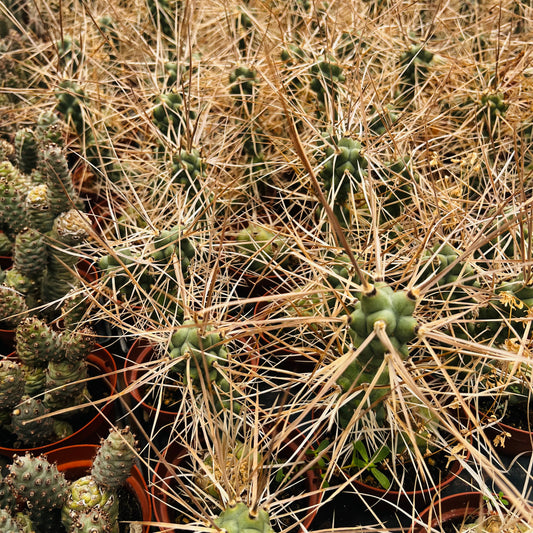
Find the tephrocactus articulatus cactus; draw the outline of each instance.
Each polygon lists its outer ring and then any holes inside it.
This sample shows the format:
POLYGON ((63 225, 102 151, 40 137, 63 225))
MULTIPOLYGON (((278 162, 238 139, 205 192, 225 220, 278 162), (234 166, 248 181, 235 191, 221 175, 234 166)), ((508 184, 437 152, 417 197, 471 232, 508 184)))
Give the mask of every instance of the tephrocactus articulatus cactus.
POLYGON ((112 429, 109 435, 102 443, 93 462, 90 475, 81 478, 71 484, 68 498, 62 509, 62 522, 69 531, 76 532, 92 531, 91 529, 83 530, 84 524, 97 523, 105 525, 107 529, 95 530, 101 532, 118 533, 118 497, 116 490, 125 483, 130 474, 135 460, 137 445, 135 438, 128 427, 121 429, 112 429))

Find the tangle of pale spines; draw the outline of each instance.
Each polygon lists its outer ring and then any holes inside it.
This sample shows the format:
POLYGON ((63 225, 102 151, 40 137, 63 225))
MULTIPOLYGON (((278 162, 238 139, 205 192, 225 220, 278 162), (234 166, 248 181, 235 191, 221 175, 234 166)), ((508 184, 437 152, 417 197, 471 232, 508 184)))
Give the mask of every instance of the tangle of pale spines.
POLYGON ((91 470, 91 475, 95 480, 97 484, 110 490, 113 490, 123 485, 129 477, 136 458, 137 443, 133 434, 128 426, 122 429, 111 429, 107 438, 103 440, 95 458, 91 470))
POLYGON ((34 131, 30 128, 22 128, 17 131, 14 139, 15 157, 17 165, 21 172, 28 175, 36 168, 39 156, 39 144, 34 131))
POLYGON ((79 199, 72 182, 72 178, 64 152, 57 145, 49 145, 42 151, 40 163, 40 170, 43 175, 48 186, 48 198, 51 212, 56 216, 68 211, 78 204, 79 199))
POLYGON ((47 248, 43 234, 39 231, 35 229, 27 228, 16 235, 13 258, 14 260, 14 268, 27 277, 34 280, 40 278, 47 263, 47 248))
POLYGON ((83 291, 76 290, 72 289, 66 296, 61 307, 61 316, 65 330, 73 330, 80 326, 88 308, 87 298, 83 291))
POLYGON ((40 446, 50 441, 54 436, 54 424, 52 418, 48 417, 44 418, 39 418, 49 413, 49 411, 40 399, 23 396, 21 403, 16 406, 12 412, 11 425, 12 430, 24 447, 30 448, 40 446))

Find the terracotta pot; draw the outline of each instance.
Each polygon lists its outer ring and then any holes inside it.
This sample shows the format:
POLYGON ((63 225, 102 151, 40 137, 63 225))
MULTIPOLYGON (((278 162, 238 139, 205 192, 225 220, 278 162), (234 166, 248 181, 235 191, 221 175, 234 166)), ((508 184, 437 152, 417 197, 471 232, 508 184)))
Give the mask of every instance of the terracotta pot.
MULTIPOLYGON (((88 474, 92 465, 93 460, 98 450, 98 446, 90 444, 75 445, 63 447, 52 450, 46 453, 48 460, 53 463, 56 463, 59 471, 64 472, 67 479, 74 480, 88 474)), ((140 506, 143 522, 150 522, 152 515, 150 496, 147 485, 139 468, 135 464, 132 469, 131 474, 126 483, 129 488, 134 494, 140 506)), ((148 533, 150 526, 143 526, 143 533, 148 533)))
POLYGON ((469 516, 479 516, 481 510, 486 511, 486 506, 484 502, 482 493, 478 492, 467 492, 454 494, 441 499, 437 500, 421 512, 419 517, 415 524, 410 528, 410 533, 424 533, 428 531, 432 528, 437 528, 451 522, 459 524, 463 523, 469 516))
MULTIPOLYGON (((170 471, 164 462, 158 461, 155 467, 151 485, 151 489, 155 521, 161 523, 175 523, 169 495, 173 493, 173 471, 170 471)), ((305 474, 306 489, 310 494, 306 503, 306 509, 310 509, 309 513, 305 518, 299 531, 303 533, 307 531, 315 517, 317 513, 321 498, 321 494, 319 490, 321 482, 319 475, 312 469, 308 469, 305 474)), ((172 444, 164 450, 163 455, 169 465, 177 466, 186 456, 186 452, 184 448, 176 444, 172 444)), ((295 444, 291 443, 287 446, 294 452, 297 449, 295 444)), ((167 531, 167 528, 161 528, 160 531, 167 531)))
MULTIPOLYGON (((107 436, 109 427, 114 418, 114 409, 113 400, 109 400, 104 403, 98 405, 98 410, 90 420, 82 427, 75 431, 69 436, 54 442, 34 448, 16 448, 0 447, 0 455, 11 457, 15 454, 19 454, 28 451, 36 455, 64 446, 85 443, 83 444, 99 443, 100 439, 107 436)), ((113 356, 105 349, 97 344, 87 359, 89 366, 89 376, 94 377, 104 375, 106 383, 109 388, 109 396, 115 394, 117 381, 117 369, 113 356)))
POLYGON ((143 398, 145 394, 143 386, 135 387, 134 385, 136 381, 140 379, 145 372, 141 365, 152 361, 154 353, 154 346, 149 343, 146 339, 137 339, 131 347, 127 355, 123 375, 124 384, 126 388, 131 386, 132 388, 129 392, 134 404, 141 407, 143 414, 143 421, 152 423, 157 420, 157 423, 161 425, 172 424, 176 418, 176 412, 156 408, 145 402, 143 398))

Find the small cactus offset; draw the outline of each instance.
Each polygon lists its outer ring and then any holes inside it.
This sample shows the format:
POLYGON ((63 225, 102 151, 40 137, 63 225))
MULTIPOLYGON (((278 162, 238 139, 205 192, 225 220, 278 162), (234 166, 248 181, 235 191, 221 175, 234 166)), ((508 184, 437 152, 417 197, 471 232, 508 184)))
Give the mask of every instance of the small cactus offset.
POLYGON ((28 175, 37 167, 39 152, 38 140, 37 139, 34 131, 29 128, 24 128, 17 131, 14 141, 15 156, 19 170, 28 175))
POLYGON ((9 412, 19 403, 24 393, 24 378, 21 365, 16 362, 5 359, 0 361, 0 413, 2 413, 2 419, 4 419, 4 413, 9 412))
POLYGON ((4 285, 0 285, 0 323, 1 323, 8 327, 13 328, 23 319, 28 312, 28 307, 24 295, 12 288, 4 285))
POLYGON ((137 447, 137 443, 134 436, 129 427, 122 429, 111 430, 107 438, 103 440, 93 463, 91 471, 91 475, 98 485, 113 490, 123 485, 126 481, 130 474, 135 461, 137 447))
POLYGON ((270 518, 268 513, 265 509, 260 509, 256 511, 252 511, 245 503, 241 502, 227 508, 214 521, 217 526, 228 533, 273 533, 274 531, 270 523, 270 518))
POLYGON ((283 265, 287 264, 290 258, 288 245, 286 239, 259 225, 251 224, 239 232, 236 238, 236 251, 247 259, 246 263, 246 267, 258 273, 263 272, 274 264, 283 265))
POLYGON ((254 98, 257 89, 258 79, 255 71, 241 65, 231 72, 229 79, 230 85, 230 94, 235 96, 235 104, 241 108, 246 108, 249 114, 253 107, 254 98))
POLYGON ((189 110, 188 117, 186 111, 187 109, 184 103, 181 95, 175 92, 168 92, 158 96, 155 101, 155 106, 152 113, 154 123, 162 134, 170 138, 177 137, 186 131, 190 120, 194 120, 196 116, 195 111, 189 110))
POLYGON ((172 181, 180 183, 188 189, 199 190, 201 187, 197 180, 203 175, 204 169, 204 164, 202 159, 198 150, 194 149, 189 152, 184 150, 180 150, 172 156, 172 181))

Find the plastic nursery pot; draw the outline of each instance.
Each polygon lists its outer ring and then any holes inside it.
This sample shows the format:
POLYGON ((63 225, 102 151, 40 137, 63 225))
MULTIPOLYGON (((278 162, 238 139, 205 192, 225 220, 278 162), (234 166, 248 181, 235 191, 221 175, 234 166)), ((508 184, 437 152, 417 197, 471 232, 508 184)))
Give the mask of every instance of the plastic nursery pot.
MULTIPOLYGON (((530 431, 521 429, 499 422, 494 425, 487 427, 483 430, 485 434, 492 442, 496 451, 509 456, 515 456, 519 454, 526 454, 531 455, 533 452, 533 426, 530 431)), ((480 412, 480 419, 487 420, 488 415, 480 412)))
MULTIPOLYGON (((173 524, 175 521, 173 510, 169 501, 169 496, 172 492, 173 478, 174 471, 170 471, 165 462, 158 461, 155 467, 150 490, 151 490, 154 512, 155 521, 162 524, 173 524)), ((319 475, 314 470, 310 469, 305 472, 306 489, 309 494, 305 508, 311 510, 302 523, 299 531, 302 533, 307 531, 315 517, 317 513, 321 498, 321 494, 319 490, 321 482, 319 475)), ((168 464, 172 466, 177 466, 186 456, 186 449, 174 443, 166 448, 162 454, 168 464)), ((293 443, 289 443, 288 446, 294 452, 297 446, 293 443)), ((168 529, 161 526, 160 531, 168 531, 168 529)))
MULTIPOLYGON (((76 480, 83 476, 88 475, 94 458, 98 449, 98 445, 88 444, 82 444, 63 447, 52 450, 46 453, 46 455, 49 461, 57 464, 58 470, 64 473, 66 478, 70 480, 76 480)), ((122 516, 121 510, 119 510, 119 520, 149 522, 152 517, 152 512, 149 491, 146 483, 141 472, 135 464, 132 469, 130 477, 126 480, 126 485, 130 492, 133 493, 138 504, 138 516, 122 516)), ((143 533, 148 533, 150 528, 147 525, 142 528, 143 533)), ((119 498, 120 504, 127 498, 119 498)))
POLYGON ((438 530, 446 525, 453 526, 459 526, 465 522, 469 518, 477 518, 482 512, 486 512, 486 506, 484 502, 482 493, 478 492, 466 492, 451 495, 437 500, 421 512, 418 518, 411 528, 409 533, 425 533, 433 529, 438 530))
MULTIPOLYGON (((60 447, 78 444, 98 444, 100 439, 107 436, 111 421, 114 420, 114 409, 113 400, 109 400, 96 406, 97 412, 84 425, 65 438, 35 448, 20 448, 0 447, 0 455, 9 457, 29 451, 34 455, 38 455, 60 447)), ((117 375, 117 369, 113 356, 104 348, 97 344, 87 359, 89 366, 89 378, 100 378, 108 390, 107 396, 111 396, 116 393, 117 375)))
POLYGON ((462 471, 463 467, 460 461, 454 460, 451 464, 447 475, 439 482, 434 485, 427 484, 422 488, 418 490, 403 491, 393 490, 386 490, 381 487, 375 487, 356 479, 351 483, 357 490, 359 495, 374 508, 379 509, 384 508, 390 510, 392 506, 399 506, 403 508, 414 506, 415 509, 420 509, 429 504, 436 494, 440 494, 447 486, 451 484, 462 471))
POLYGON ((143 386, 135 386, 136 381, 140 379, 147 370, 142 366, 153 360, 154 350, 154 346, 144 339, 137 339, 133 344, 128 352, 125 363, 123 377, 125 388, 131 387, 129 393, 135 404, 141 406, 144 422, 153 422, 157 420, 158 424, 164 425, 173 423, 176 418, 176 413, 172 411, 160 409, 151 405, 144 400, 146 393, 143 386))

